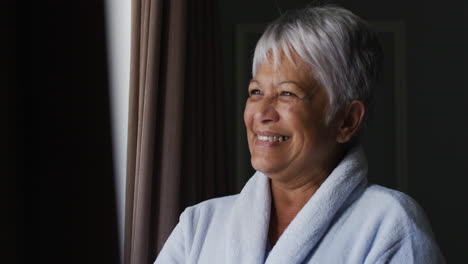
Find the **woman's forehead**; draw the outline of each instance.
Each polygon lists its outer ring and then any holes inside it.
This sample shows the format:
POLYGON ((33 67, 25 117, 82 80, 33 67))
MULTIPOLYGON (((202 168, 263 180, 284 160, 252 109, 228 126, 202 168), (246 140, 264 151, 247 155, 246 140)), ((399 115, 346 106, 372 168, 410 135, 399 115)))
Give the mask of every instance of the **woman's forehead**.
POLYGON ((256 74, 253 79, 254 80, 263 81, 260 79, 272 79, 278 82, 283 82, 290 81, 303 83, 304 82, 314 82, 313 76, 309 66, 298 57, 291 60, 287 57, 284 54, 279 61, 273 61, 273 59, 268 59, 263 61, 258 69, 256 74))

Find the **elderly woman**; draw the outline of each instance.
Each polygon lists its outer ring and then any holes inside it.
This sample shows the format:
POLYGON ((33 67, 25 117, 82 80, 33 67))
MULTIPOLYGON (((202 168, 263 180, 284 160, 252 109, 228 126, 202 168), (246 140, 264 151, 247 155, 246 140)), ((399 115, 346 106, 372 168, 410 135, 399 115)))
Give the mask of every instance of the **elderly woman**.
POLYGON ((372 105, 372 95, 380 74, 381 50, 375 35, 361 19, 349 11, 335 6, 318 6, 286 13, 269 25, 256 46, 253 64, 253 78, 248 86, 249 97, 246 103, 244 116, 252 165, 256 171, 240 194, 207 201, 186 209, 157 259, 156 263, 413 263, 444 263, 443 258, 433 237, 428 222, 419 206, 405 194, 376 185, 369 184, 366 179, 367 169, 365 154, 359 144, 359 132, 372 105))

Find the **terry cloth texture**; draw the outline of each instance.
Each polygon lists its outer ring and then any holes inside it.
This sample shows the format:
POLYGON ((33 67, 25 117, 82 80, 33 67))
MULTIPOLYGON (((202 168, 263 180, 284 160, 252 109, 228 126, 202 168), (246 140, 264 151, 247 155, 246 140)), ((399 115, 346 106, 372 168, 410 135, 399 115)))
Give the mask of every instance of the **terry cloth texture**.
POLYGON ((422 263, 446 263, 435 241, 426 217, 415 201, 403 193, 380 186, 366 183, 367 163, 362 147, 351 149, 338 165, 292 221, 268 254, 267 243, 271 204, 270 184, 268 178, 259 171, 254 174, 243 189, 240 194, 209 200, 188 208, 180 215, 180 221, 165 244, 155 263, 230 263, 234 264, 243 263, 249 264, 262 263, 274 264, 295 263, 422 263))

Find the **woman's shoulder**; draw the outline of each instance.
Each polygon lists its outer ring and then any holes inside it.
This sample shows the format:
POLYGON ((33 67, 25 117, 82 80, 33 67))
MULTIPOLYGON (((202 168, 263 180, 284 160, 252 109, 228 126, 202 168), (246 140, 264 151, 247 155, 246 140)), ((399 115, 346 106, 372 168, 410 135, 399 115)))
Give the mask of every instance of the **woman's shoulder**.
POLYGON ((418 218, 424 216, 423 210, 418 204, 415 200, 408 195, 400 191, 388 188, 375 184, 370 184, 366 189, 362 195, 360 200, 373 208, 378 211, 382 210, 389 214, 394 213, 399 215, 406 216, 413 218, 418 218))
POLYGON ((214 198, 201 202, 192 206, 187 207, 184 211, 181 216, 181 220, 186 217, 192 221, 205 220, 216 217, 225 217, 230 211, 238 195, 229 195, 231 196, 226 196, 214 198))
POLYGON ((224 208, 232 206, 234 202, 238 195, 239 194, 234 194, 236 195, 231 195, 213 198, 203 201, 188 208, 192 208, 195 210, 208 210, 224 208))
POLYGON ((432 233, 428 219, 423 209, 415 200, 405 193, 378 185, 374 184, 370 184, 365 190, 357 202, 358 210, 362 213, 369 216, 369 219, 378 220, 381 226, 393 227, 391 232, 400 232, 406 235, 413 233, 432 233))
POLYGON ((367 247, 372 248, 368 255, 369 259, 375 258, 398 259, 409 255, 417 257, 421 261, 410 261, 407 263, 444 263, 442 255, 433 235, 429 221, 422 207, 412 198, 408 195, 402 192, 377 185, 369 185, 358 199, 350 205, 349 213, 355 217, 352 226, 367 243, 372 243, 367 247))

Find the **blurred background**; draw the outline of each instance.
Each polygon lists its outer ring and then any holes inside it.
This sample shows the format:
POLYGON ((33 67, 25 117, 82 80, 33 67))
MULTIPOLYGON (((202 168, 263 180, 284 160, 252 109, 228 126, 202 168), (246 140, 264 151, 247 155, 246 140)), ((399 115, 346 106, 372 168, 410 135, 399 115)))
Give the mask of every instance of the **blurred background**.
MULTIPOLYGON (((131 25, 131 0, 99 0, 68 3, 52 2, 24 7, 9 3, 6 19, 11 27, 3 54, 8 62, 3 73, 8 87, 16 87, 7 93, 9 172, 19 176, 7 181, 15 187, 4 193, 16 192, 3 200, 12 211, 8 216, 5 230, 13 235, 9 243, 15 247, 13 256, 5 263, 18 263, 40 259, 50 262, 89 263, 123 263, 125 208, 128 112, 130 71, 131 25), (17 13, 27 18, 16 18, 17 13), (16 32, 32 32, 27 35, 16 32), (20 253, 26 249, 29 254, 20 253)), ((379 33, 386 55, 384 83, 380 88, 377 111, 373 125, 368 132, 369 138, 365 143, 370 162, 369 177, 375 182, 406 192, 422 206, 429 218, 436 238, 448 263, 460 263, 468 257, 464 248, 467 231, 467 189, 468 167, 467 162, 468 136, 468 62, 468 11, 466 1, 383 1, 358 0, 334 2, 354 12, 370 23, 379 33)), ((219 22, 219 44, 221 48, 223 101, 225 170, 226 188, 223 194, 236 194, 252 174, 242 120, 243 106, 246 96, 254 45, 266 24, 287 10, 306 6, 310 1, 288 0, 237 1, 214 1, 219 22)))
MULTIPOLYGON (((468 127, 467 107, 468 99, 468 79, 467 46, 468 30, 466 1, 451 1, 442 3, 438 1, 364 1, 334 1, 371 23, 379 34, 385 53, 385 66, 384 82, 380 88, 375 118, 367 134, 366 150, 369 161, 369 177, 371 181, 404 191, 416 200, 424 209, 430 220, 435 235, 448 263, 457 263, 466 257, 466 252, 463 248, 464 238, 468 233, 466 227, 468 208, 465 204, 468 198, 465 188, 468 176, 466 158, 468 127)), ((224 1, 220 7, 222 25, 224 74, 226 97, 239 99, 225 101, 230 106, 227 112, 229 123, 228 136, 234 143, 237 136, 246 133, 241 128, 241 106, 247 95, 245 88, 248 79, 239 78, 242 74, 246 76, 252 70, 241 62, 251 62, 238 56, 252 55, 252 45, 260 27, 286 10, 306 6, 310 1, 224 1)), ((241 139, 229 147, 229 153, 233 158, 228 159, 231 173, 236 176, 230 178, 239 180, 238 187, 246 180, 242 175, 250 175, 250 168, 243 161, 248 159, 248 149, 241 139)))

